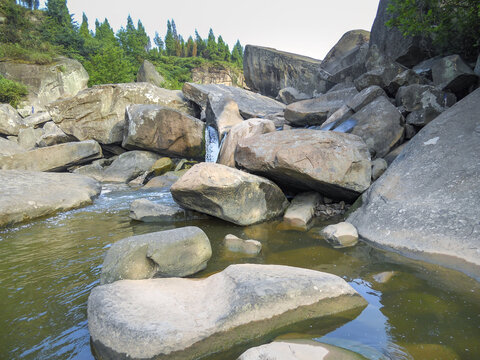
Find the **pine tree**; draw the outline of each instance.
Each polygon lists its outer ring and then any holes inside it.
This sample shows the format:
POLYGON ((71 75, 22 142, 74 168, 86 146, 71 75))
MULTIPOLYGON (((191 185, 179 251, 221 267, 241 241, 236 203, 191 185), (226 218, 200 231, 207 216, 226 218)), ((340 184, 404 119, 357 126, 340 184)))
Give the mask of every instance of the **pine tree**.
POLYGON ((160 52, 163 51, 164 47, 164 43, 162 39, 159 35, 158 32, 155 32, 154 42, 156 46, 157 46, 160 52))
POLYGON ((187 41, 186 46, 186 57, 194 57, 196 56, 196 52, 195 55, 193 54, 194 48, 194 44, 195 44, 192 37, 190 36, 187 41))
POLYGON ((167 20, 167 32, 165 38, 165 49, 168 56, 172 56, 175 55, 175 40, 173 35, 172 26, 170 20, 167 20))
POLYGON ((243 48, 241 45, 239 40, 238 39, 232 50, 231 57, 231 61, 236 64, 240 66, 243 66, 243 48))
POLYGON ((218 49, 216 41, 215 36, 212 29, 210 28, 207 41, 206 52, 204 57, 211 60, 216 60, 217 56, 218 49))
POLYGON ((195 44, 197 48, 197 55, 195 56, 202 56, 203 58, 203 55, 206 49, 206 44, 204 40, 202 39, 197 30, 195 30, 195 44))

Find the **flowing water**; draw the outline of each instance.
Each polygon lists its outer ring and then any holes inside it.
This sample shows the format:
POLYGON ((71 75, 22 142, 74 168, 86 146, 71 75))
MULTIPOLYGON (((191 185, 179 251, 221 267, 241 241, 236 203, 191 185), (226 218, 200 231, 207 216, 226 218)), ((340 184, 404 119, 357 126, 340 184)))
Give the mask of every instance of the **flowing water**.
MULTIPOLYGON (((371 359, 480 359, 480 284, 459 273, 421 262, 408 260, 392 253, 377 250, 363 243, 351 248, 334 249, 318 237, 314 229, 308 232, 283 231, 276 222, 246 227, 240 227, 214 219, 188 223, 202 228, 212 241, 213 255, 206 270, 195 276, 202 277, 223 269, 230 264, 247 262, 290 265, 334 273, 344 278, 368 300, 369 304, 358 317, 348 322, 327 322, 320 320, 286 329, 281 337, 286 338, 297 337, 310 338, 351 349, 371 359), (245 257, 227 252, 220 243, 227 233, 259 240, 264 246, 259 257, 245 257), (382 272, 393 272, 391 279, 384 283, 376 282, 374 275, 382 272)), ((143 197, 160 202, 173 202, 168 190, 156 191, 134 190, 114 185, 106 187, 94 205, 17 226, 0 229, 0 359, 93 359, 90 348, 86 311, 89 291, 98 284, 104 255, 111 244, 124 237, 188 225, 184 223, 166 225, 150 224, 131 221, 128 216, 129 205, 132 200, 143 197)))

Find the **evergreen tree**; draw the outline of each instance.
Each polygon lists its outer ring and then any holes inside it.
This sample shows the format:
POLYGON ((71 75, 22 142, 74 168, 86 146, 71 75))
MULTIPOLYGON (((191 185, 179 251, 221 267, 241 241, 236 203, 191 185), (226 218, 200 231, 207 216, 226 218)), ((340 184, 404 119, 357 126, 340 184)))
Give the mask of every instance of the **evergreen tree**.
POLYGON ((19 4, 30 9, 38 9, 39 7, 39 0, 21 0, 17 2, 19 3, 19 4))
POLYGON ((221 35, 218 37, 217 52, 217 56, 218 60, 225 61, 230 61, 230 53, 229 49, 228 44, 225 43, 221 35))
POLYGON ((80 26, 79 31, 80 35, 85 39, 93 38, 88 28, 88 19, 85 13, 83 13, 82 18, 82 22, 80 26))
POLYGON ((211 60, 216 60, 217 58, 218 49, 216 41, 215 36, 212 29, 210 28, 207 41, 206 49, 204 57, 211 60))
POLYGON ((187 40, 185 54, 186 52, 186 57, 195 57, 196 55, 196 48, 195 51, 195 55, 194 52, 194 46, 195 44, 192 37, 190 36, 187 40))
POLYGON ((160 52, 164 49, 164 43, 162 39, 159 35, 158 32, 155 32, 154 42, 155 44, 158 48, 160 52))
POLYGON ((168 56, 172 56, 175 55, 175 41, 170 20, 167 20, 167 32, 165 38, 165 49, 168 56))
POLYGON ((109 23, 107 18, 105 18, 103 23, 100 24, 96 19, 96 24, 95 39, 105 46, 108 44, 110 44, 114 45, 118 44, 115 34, 109 23))
POLYGON ((126 56, 130 58, 133 63, 139 64, 145 59, 148 48, 149 40, 142 23, 139 20, 136 29, 130 14, 127 19, 127 24, 125 28, 122 27, 118 32, 117 36, 120 42, 122 48, 126 56))
POLYGON ((202 39, 197 30, 195 30, 195 44, 197 48, 197 55, 195 56, 203 56, 203 54, 206 49, 206 44, 204 40, 202 39))
POLYGON ((243 66, 243 48, 241 45, 239 40, 238 39, 232 50, 231 57, 231 61, 236 64, 240 66, 243 66))

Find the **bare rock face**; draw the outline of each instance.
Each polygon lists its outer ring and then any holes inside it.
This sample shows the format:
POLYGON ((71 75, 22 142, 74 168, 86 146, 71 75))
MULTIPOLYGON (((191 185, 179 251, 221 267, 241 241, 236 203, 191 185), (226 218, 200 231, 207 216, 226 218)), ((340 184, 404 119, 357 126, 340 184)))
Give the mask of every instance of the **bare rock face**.
POLYGON ((287 105, 298 101, 305 100, 310 98, 312 97, 304 93, 300 92, 296 89, 292 87, 287 87, 280 90, 276 99, 287 105))
POLYGON ((91 204, 94 198, 100 194, 101 186, 94 180, 84 176, 66 173, 48 173, 32 171, 6 170, 0 170, 0 182, 2 185, 2 190, 0 193, 0 226, 10 225, 53 214, 60 211, 65 211, 91 204))
POLYGON ((102 285, 125 279, 149 279, 155 277, 184 277, 195 273, 204 269, 212 254, 210 242, 206 234, 199 227, 185 227, 151 233, 129 237, 116 242, 109 248, 104 261, 100 281, 102 285))
POLYGON ((249 225, 265 221, 282 215, 288 203, 282 191, 272 182, 264 178, 222 165, 213 163, 200 163, 189 169, 171 188, 171 192, 175 201, 184 208, 194 210, 226 220, 242 226, 249 225))
POLYGON ((195 111, 189 102, 185 99, 180 91, 169 90, 160 88, 148 83, 128 83, 122 84, 97 85, 82 91, 72 98, 51 103, 48 107, 54 121, 64 132, 75 137, 80 140, 94 139, 103 144, 121 143, 123 139, 123 134, 126 123, 125 118, 125 111, 127 106, 133 104, 152 104, 165 106, 182 111, 188 114, 195 115, 195 111))
POLYGON ((314 125, 320 125, 331 115, 341 107, 346 102, 352 99, 358 92, 355 87, 329 92, 316 98, 301 101, 290 104, 285 110, 285 120, 289 123, 295 126, 314 125))
POLYGON ((229 98, 237 103, 241 115, 244 119, 255 118, 273 118, 279 114, 283 114, 285 105, 271 98, 255 93, 251 91, 236 87, 217 84, 205 84, 205 85, 190 83, 185 83, 182 89, 182 91, 186 98, 195 103, 202 108, 206 108, 209 94, 219 97, 229 98))
POLYGON ((380 0, 376 16, 371 30, 370 39, 370 46, 376 45, 382 53, 394 60, 405 66, 411 67, 419 63, 423 60, 428 58, 430 46, 429 41, 420 37, 404 37, 400 30, 388 27, 384 24, 394 16, 386 11, 391 0, 380 0))
POLYGON ((0 134, 17 136, 22 128, 25 128, 26 126, 23 120, 15 109, 9 104, 0 104, 0 134))
POLYGON ((213 93, 208 95, 208 100, 206 110, 206 121, 208 125, 211 125, 217 129, 220 141, 230 130, 234 126, 243 122, 243 118, 240 114, 238 104, 230 97, 220 93, 213 93))
POLYGON ((144 60, 138 71, 137 76, 137 82, 147 82, 159 87, 161 87, 165 80, 158 72, 155 67, 150 61, 146 60, 144 60))
POLYGON ((264 95, 275 98, 281 89, 287 87, 292 87, 303 93, 312 96, 318 94, 324 93, 334 84, 327 81, 328 75, 319 68, 323 61, 303 56, 281 51, 271 48, 250 45, 246 45, 245 49, 243 62, 245 79, 247 86, 251 89, 264 95))
POLYGON ((480 197, 480 164, 478 154, 480 154, 480 89, 477 90, 444 112, 424 127, 405 147, 401 153, 383 174, 363 196, 363 205, 346 220, 357 227, 360 236, 374 243, 401 253, 457 269, 480 279, 480 230, 478 220, 480 197))
POLYGON ((357 136, 350 134, 303 129, 301 130, 288 130, 259 135, 239 142, 235 155, 235 160, 238 166, 258 175, 264 176, 288 188, 311 190, 317 191, 333 199, 353 200, 369 187, 371 174, 370 154, 363 140, 357 136))
POLYGON ((242 72, 238 73, 228 68, 221 66, 203 66, 192 69, 192 82, 200 84, 220 84, 224 85, 231 86, 245 87, 245 80, 242 72))
POLYGON ((217 162, 217 163, 233 167, 235 167, 235 161, 234 157, 236 146, 240 140, 258 135, 276 131, 273 121, 264 119, 251 119, 243 121, 243 122, 232 127, 232 128, 226 136, 222 144, 217 162))
POLYGON ((32 150, 7 156, 0 156, 0 169, 5 170, 20 170, 43 171, 63 171, 71 166, 85 163, 102 157, 102 151, 100 145, 95 141, 91 140, 89 141, 75 142, 56 145, 32 150))
POLYGON ((124 280, 93 288, 88 301, 88 324, 93 346, 98 356, 104 359, 178 359, 191 360, 201 358, 213 353, 224 351, 238 344, 267 336, 277 329, 303 320, 338 314, 348 310, 359 311, 366 305, 366 301, 340 277, 312 270, 276 265, 243 264, 230 266, 221 272, 204 279, 183 279, 179 278, 136 280, 124 280))
POLYGON ((126 121, 126 125, 123 136, 123 140, 122 147, 129 149, 143 149, 153 151, 168 156, 185 157, 199 159, 203 159, 205 154, 205 143, 204 136, 205 126, 203 122, 193 117, 174 109, 159 105, 132 105, 127 107, 125 114, 126 121))

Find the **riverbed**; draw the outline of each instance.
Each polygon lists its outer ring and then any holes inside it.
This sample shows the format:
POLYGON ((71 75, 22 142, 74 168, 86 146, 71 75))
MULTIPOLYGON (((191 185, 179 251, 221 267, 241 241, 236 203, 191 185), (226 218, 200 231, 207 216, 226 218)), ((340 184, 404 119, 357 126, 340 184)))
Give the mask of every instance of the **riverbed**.
POLYGON ((23 224, 0 229, 0 359, 93 359, 87 324, 87 300, 91 289, 98 285, 104 255, 112 243, 125 237, 189 225, 197 226, 203 229, 211 241, 213 254, 206 269, 194 277, 205 277, 234 263, 280 264, 307 268, 333 273, 342 277, 352 285, 369 303, 359 316, 349 322, 325 324, 320 320, 285 330, 282 338, 302 337, 314 339, 353 350, 371 359, 480 359, 480 284, 463 274, 434 265, 408 259, 396 254, 376 249, 362 242, 352 248, 334 249, 317 235, 320 228, 328 223, 319 222, 308 232, 284 230, 278 221, 246 227, 237 226, 215 219, 165 224, 142 223, 129 219, 129 205, 135 199, 144 198, 163 203, 174 202, 168 190, 133 190, 124 185, 104 185, 101 196, 90 206, 23 224), (223 237, 229 233, 258 240, 264 245, 261 254, 255 258, 228 252, 222 245, 223 237))

